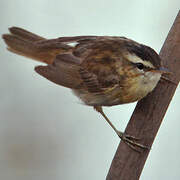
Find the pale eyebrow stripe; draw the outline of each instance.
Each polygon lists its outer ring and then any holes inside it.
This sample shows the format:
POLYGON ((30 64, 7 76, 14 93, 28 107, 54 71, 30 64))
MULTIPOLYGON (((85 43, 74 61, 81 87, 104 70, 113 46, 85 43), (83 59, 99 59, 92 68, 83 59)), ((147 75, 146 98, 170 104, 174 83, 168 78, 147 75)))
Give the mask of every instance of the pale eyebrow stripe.
POLYGON ((127 59, 128 60, 133 63, 141 63, 145 66, 151 68, 155 68, 153 64, 149 61, 147 60, 143 60, 137 56, 133 54, 128 54, 130 53, 126 54, 125 56, 127 59))

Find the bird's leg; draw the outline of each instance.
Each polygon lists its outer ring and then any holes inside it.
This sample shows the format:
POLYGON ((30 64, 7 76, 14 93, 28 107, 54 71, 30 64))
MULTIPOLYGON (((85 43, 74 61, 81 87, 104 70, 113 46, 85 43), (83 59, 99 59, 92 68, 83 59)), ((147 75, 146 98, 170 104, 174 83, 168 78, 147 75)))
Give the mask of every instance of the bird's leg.
POLYGON ((133 149, 137 151, 139 151, 135 148, 136 146, 144 149, 150 149, 149 147, 136 142, 136 141, 140 139, 133 136, 131 136, 120 131, 118 131, 108 118, 103 111, 102 107, 100 106, 94 106, 94 109, 101 114, 112 128, 113 128, 116 133, 120 138, 122 140, 133 149))

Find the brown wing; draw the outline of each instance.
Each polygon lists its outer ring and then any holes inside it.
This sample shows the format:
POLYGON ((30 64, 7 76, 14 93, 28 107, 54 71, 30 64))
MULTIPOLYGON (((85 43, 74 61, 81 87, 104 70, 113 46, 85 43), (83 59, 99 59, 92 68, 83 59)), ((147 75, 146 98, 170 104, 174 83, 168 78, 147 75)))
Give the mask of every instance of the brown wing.
POLYGON ((39 66, 35 68, 36 72, 45 77, 51 81, 63 86, 71 88, 86 88, 90 92, 95 93, 104 91, 105 89, 110 88, 119 83, 119 79, 116 70, 113 66, 113 62, 117 59, 121 42, 114 37, 92 36, 61 37, 60 38, 48 40, 42 37, 17 27, 13 27, 9 29, 10 34, 4 34, 3 38, 8 46, 8 49, 13 52, 48 64, 50 65, 45 66, 39 66), (78 44, 74 47, 69 44, 73 42, 78 44))
POLYGON ((56 57, 53 63, 46 66, 39 66, 35 67, 35 71, 44 77, 53 82, 62 86, 74 89, 80 88, 82 81, 79 73, 80 65, 80 60, 72 55, 70 54, 63 54, 56 56, 56 57))
POLYGON ((109 90, 112 90, 114 87, 121 86, 120 84, 123 80, 119 73, 120 68, 122 68, 122 61, 119 61, 119 58, 122 57, 122 43, 121 38, 110 37, 106 37, 100 36, 102 37, 97 37, 96 39, 86 40, 82 41, 84 40, 79 41, 79 43, 75 48, 73 52, 75 55, 83 60, 81 64, 80 74, 84 84, 88 90, 89 92, 94 93, 105 93, 109 90))
POLYGON ((80 68, 79 72, 82 80, 83 82, 83 84, 84 88, 88 90, 89 92, 94 93, 102 93, 103 91, 102 87, 98 79, 96 74, 89 72, 83 68, 80 68))
POLYGON ((79 71, 81 79, 82 79, 83 83, 83 87, 89 91, 89 92, 97 94, 99 93, 102 94, 108 92, 110 91, 108 90, 113 90, 115 87, 120 86, 120 79, 117 73, 109 71, 108 71, 101 66, 99 70, 100 71, 92 72, 88 71, 88 70, 81 67, 79 71), (109 72, 109 74, 107 73, 109 72))

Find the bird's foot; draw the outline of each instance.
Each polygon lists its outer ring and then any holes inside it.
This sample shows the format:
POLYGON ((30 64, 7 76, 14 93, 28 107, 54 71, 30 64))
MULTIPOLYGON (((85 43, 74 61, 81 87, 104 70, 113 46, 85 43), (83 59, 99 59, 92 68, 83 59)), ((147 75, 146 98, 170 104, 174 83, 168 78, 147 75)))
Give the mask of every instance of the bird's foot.
POLYGON ((120 131, 118 131, 117 134, 121 139, 123 142, 124 142, 130 147, 134 150, 138 152, 140 152, 139 148, 144 149, 150 150, 149 149, 151 148, 147 146, 139 143, 137 141, 141 139, 124 133, 120 131))

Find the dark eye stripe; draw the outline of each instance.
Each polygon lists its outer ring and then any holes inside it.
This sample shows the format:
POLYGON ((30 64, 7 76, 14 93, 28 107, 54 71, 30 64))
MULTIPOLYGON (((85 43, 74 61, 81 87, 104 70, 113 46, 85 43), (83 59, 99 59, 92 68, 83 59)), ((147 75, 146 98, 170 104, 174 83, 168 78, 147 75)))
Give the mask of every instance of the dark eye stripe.
POLYGON ((130 42, 126 43, 126 48, 127 48, 129 52, 134 54, 143 60, 146 60, 151 62, 154 66, 158 68, 159 66, 160 68, 160 64, 161 60, 158 54, 151 48, 147 46, 141 44, 137 44, 137 45, 133 43, 128 43, 130 42))

